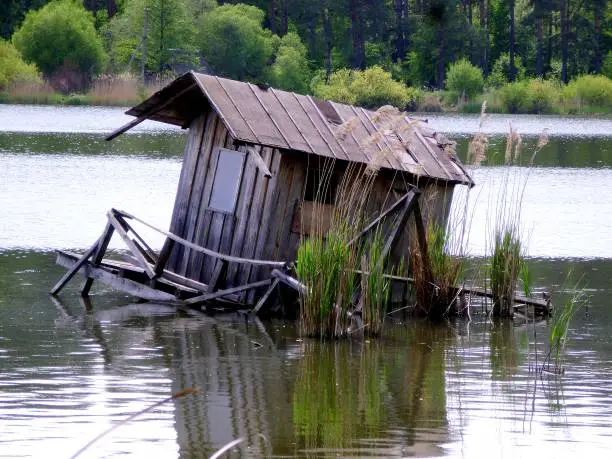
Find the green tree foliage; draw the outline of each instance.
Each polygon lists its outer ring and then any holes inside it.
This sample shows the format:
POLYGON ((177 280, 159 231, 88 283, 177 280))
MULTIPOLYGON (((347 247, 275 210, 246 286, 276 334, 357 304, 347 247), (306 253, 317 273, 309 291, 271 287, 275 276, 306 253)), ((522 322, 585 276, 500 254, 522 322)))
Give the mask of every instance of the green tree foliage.
POLYGON ((448 90, 458 97, 463 97, 470 99, 482 92, 484 84, 484 80, 482 70, 478 67, 472 64, 465 58, 450 65, 446 74, 446 85, 448 90))
MULTIPOLYGON (((510 81, 510 58, 508 53, 502 53, 495 62, 492 70, 487 80, 488 86, 498 87, 510 81)), ((520 56, 516 56, 514 63, 516 73, 515 74, 515 80, 519 81, 525 78, 526 71, 521 59, 520 56)))
POLYGON ((307 56, 307 48, 301 41, 300 37, 296 33, 290 32, 281 39, 274 64, 270 67, 270 83, 276 87, 301 93, 306 93, 309 87, 311 76, 307 56))
MULTIPOLYGON (((195 5, 195 0, 127 0, 123 12, 115 16, 111 22, 107 32, 111 54, 112 63, 115 70, 124 71, 130 62, 140 64, 142 61, 145 42, 145 14, 147 19, 146 36, 146 71, 151 72, 162 72, 177 64, 196 64, 197 49, 195 45, 195 25, 191 10, 195 5)), ((200 2, 202 7, 204 12, 204 4, 200 2)))
POLYGON ((199 22, 198 42, 202 55, 210 67, 220 75, 239 80, 257 80, 261 79, 278 43, 278 38, 269 30, 263 28, 265 13, 259 8, 242 4, 225 4, 202 15, 199 22))
POLYGON ((69 68, 78 71, 87 76, 95 75, 103 70, 106 60, 106 55, 101 41, 94 27, 93 16, 85 10, 81 2, 77 0, 54 0, 38 10, 30 11, 26 16, 22 25, 13 36, 13 42, 26 61, 35 63, 45 75, 51 75, 63 68, 69 68))
POLYGON ((384 105, 392 105, 402 109, 416 102, 419 95, 418 91, 408 87, 403 84, 392 79, 391 74, 378 66, 373 66, 362 71, 342 69, 332 73, 327 84, 324 73, 320 73, 313 79, 312 90, 317 97, 349 104, 354 104, 370 108, 377 108, 384 105))
POLYGON ((41 82, 40 76, 38 70, 34 64, 28 64, 24 62, 20 54, 17 50, 10 42, 0 39, 0 92, 7 89, 11 85, 17 83, 37 83, 41 82))

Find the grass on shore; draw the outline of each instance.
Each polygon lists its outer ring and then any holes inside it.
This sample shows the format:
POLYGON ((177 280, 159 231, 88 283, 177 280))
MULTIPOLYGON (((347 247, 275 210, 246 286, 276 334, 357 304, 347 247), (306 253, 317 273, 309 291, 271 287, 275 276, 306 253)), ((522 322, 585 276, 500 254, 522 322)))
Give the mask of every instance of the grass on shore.
POLYGON ((34 83, 21 83, 13 84, 3 92, 0 92, 0 103, 50 105, 87 106, 132 106, 138 104, 170 82, 174 77, 168 77, 150 82, 143 86, 139 80, 128 74, 120 75, 103 75, 93 80, 90 89, 85 93, 62 94, 56 91, 48 82, 34 83))

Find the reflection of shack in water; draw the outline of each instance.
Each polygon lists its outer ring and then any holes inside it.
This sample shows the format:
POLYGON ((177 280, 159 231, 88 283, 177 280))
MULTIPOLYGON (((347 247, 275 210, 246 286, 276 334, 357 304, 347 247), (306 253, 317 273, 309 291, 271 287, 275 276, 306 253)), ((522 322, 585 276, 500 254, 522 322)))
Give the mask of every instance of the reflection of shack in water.
POLYGON ((442 452, 438 445, 448 440, 445 389, 445 339, 449 337, 438 329, 416 327, 394 333, 394 344, 343 342, 328 344, 306 341, 290 348, 276 351, 258 348, 248 336, 219 323, 206 330, 196 327, 190 319, 172 323, 172 367, 173 391, 194 385, 201 389, 201 395, 191 401, 176 403, 176 427, 183 456, 198 456, 239 437, 246 438, 240 454, 259 458, 271 448, 274 454, 318 457, 325 454, 367 454, 435 456, 442 452))
POLYGON ((171 392, 176 393, 190 387, 197 387, 200 393, 174 401, 174 421, 181 457, 207 457, 226 443, 241 437, 246 440, 233 450, 238 457, 264 457, 268 454, 318 458, 324 455, 437 456, 443 453, 439 445, 449 442, 446 402, 446 366, 450 330, 425 324, 410 326, 390 326, 385 339, 369 342, 348 341, 327 343, 308 340, 296 341, 295 329, 285 323, 263 329, 263 323, 230 316, 179 316, 170 308, 144 308, 138 304, 125 307, 95 312, 95 319, 124 325, 109 329, 114 343, 121 342, 121 346, 113 346, 114 361, 134 346, 141 348, 137 340, 146 336, 162 359, 156 359, 158 367, 171 381, 171 392))

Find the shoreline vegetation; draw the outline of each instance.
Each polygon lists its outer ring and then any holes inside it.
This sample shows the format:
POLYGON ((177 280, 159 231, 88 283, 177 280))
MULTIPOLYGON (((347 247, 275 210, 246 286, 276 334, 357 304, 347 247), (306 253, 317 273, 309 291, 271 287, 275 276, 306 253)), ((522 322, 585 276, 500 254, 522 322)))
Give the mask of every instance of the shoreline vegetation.
MULTIPOLYGON (((604 76, 584 75, 566 85, 549 80, 528 79, 489 88, 469 99, 450 90, 426 90, 407 87, 408 101, 405 105, 414 112, 479 114, 483 102, 486 101, 488 113, 499 114, 546 114, 569 115, 612 115, 612 80, 604 76)), ((140 103, 174 79, 175 75, 170 74, 154 79, 143 85, 136 76, 127 73, 119 75, 103 75, 94 79, 87 91, 65 94, 56 90, 46 81, 30 81, 14 83, 0 91, 0 104, 64 105, 69 106, 133 106, 140 103)), ((333 93, 333 87, 327 85, 326 91, 314 91, 313 95, 347 103, 355 96, 339 97, 333 93)), ((362 104, 373 108, 377 107, 362 101, 362 104)))
POLYGON ((442 0, 429 4, 413 0, 398 2, 308 2, 297 0, 288 8, 288 0, 222 2, 215 0, 110 0, 106 2, 77 0, 16 0, 0 6, 0 17, 6 18, 0 29, 0 103, 73 105, 133 106, 139 103, 175 77, 191 70, 258 84, 375 110, 388 104, 404 111, 478 113, 485 100, 490 113, 527 114, 612 114, 612 52, 609 32, 612 16, 599 2, 568 4, 510 3, 497 0, 460 4, 449 0, 442 0))

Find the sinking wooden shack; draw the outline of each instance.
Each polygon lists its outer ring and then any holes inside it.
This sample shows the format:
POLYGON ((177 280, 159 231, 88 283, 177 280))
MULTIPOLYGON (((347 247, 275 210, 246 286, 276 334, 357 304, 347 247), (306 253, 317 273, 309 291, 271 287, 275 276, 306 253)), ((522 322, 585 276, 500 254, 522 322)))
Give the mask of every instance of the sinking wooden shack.
POLYGON ((88 293, 93 278, 146 299, 183 301, 194 306, 211 299, 224 298, 259 308, 271 290, 279 281, 294 283, 294 287, 301 288, 290 276, 290 265, 295 259, 300 238, 306 237, 315 225, 324 225, 325 215, 318 213, 320 221, 314 221, 312 209, 318 199, 323 209, 333 212, 335 188, 343 172, 352 165, 375 165, 377 172, 368 205, 368 216, 372 222, 364 232, 385 218, 401 216, 388 238, 388 250, 400 257, 407 254, 415 208, 425 222, 432 218, 444 225, 447 219, 454 187, 459 184, 473 186, 472 180, 457 158, 451 143, 425 123, 393 110, 373 111, 253 84, 190 72, 180 77, 144 102, 128 111, 136 119, 109 135, 108 140, 116 137, 146 119, 177 125, 188 129, 184 158, 169 231, 158 230, 168 238, 160 252, 155 252, 135 231, 132 222, 146 223, 122 211, 112 210, 108 213, 108 225, 99 240, 83 256, 60 252, 57 262, 71 269, 53 289, 54 294, 80 269, 88 278, 83 294, 88 293), (124 240, 132 256, 132 262, 104 260, 104 252, 114 231, 124 240), (326 196, 317 193, 324 170, 329 171, 326 196))

